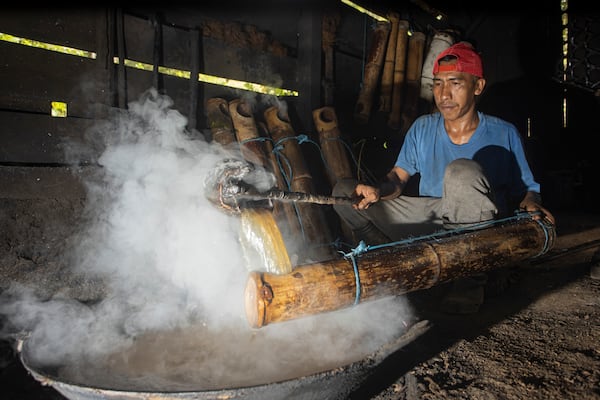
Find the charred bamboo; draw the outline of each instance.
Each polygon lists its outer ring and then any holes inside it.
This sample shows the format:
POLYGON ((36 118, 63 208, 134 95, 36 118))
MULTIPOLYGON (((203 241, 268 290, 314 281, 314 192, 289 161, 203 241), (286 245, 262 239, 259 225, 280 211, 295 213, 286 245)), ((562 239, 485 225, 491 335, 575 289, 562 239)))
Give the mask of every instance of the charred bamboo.
POLYGON ((391 30, 388 41, 381 81, 379 110, 383 112, 391 112, 391 105, 393 88, 394 74, 394 66, 396 55, 396 46, 398 35, 398 28, 400 19, 400 15, 392 11, 387 17, 391 24, 391 30))
POLYGON ((365 124, 369 122, 373 102, 373 98, 378 85, 384 61, 387 43, 391 27, 389 22, 378 22, 373 32, 371 46, 365 66, 364 73, 364 78, 355 109, 355 121, 361 124, 365 124))
POLYGON ((398 23, 394 68, 393 83, 390 114, 388 118, 388 126, 393 129, 399 129, 401 122, 401 112, 403 101, 404 88, 406 76, 405 77, 408 39, 409 22, 406 20, 400 20, 398 23))
POLYGON ((423 32, 414 32, 408 41, 408 51, 406 73, 406 79, 404 97, 404 101, 401 119, 401 132, 406 133, 415 119, 418 115, 420 111, 420 99, 421 77, 423 64, 426 36, 423 32))
POLYGON ((341 18, 338 12, 324 14, 322 21, 322 38, 323 64, 324 68, 322 90, 323 103, 326 105, 332 105, 334 101, 334 94, 335 80, 334 73, 335 69, 334 60, 334 47, 337 31, 341 18))
POLYGON ((463 277, 512 265, 544 254, 553 247, 556 235, 554 225, 524 217, 477 230, 468 231, 458 234, 449 234, 432 239, 384 247, 350 257, 296 267, 292 273, 278 276, 259 272, 251 272, 246 285, 245 298, 246 317, 252 327, 259 328, 268 324, 346 308, 361 302, 399 295, 428 288, 463 277))

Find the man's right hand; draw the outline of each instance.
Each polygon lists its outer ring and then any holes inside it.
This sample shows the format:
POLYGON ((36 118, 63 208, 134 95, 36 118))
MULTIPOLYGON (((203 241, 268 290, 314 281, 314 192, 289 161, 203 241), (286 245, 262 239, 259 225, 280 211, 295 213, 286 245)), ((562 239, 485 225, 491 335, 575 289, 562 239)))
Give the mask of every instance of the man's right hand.
POLYGON ((360 210, 364 210, 368 208, 373 204, 380 200, 380 192, 378 188, 369 185, 363 184, 358 184, 355 189, 354 195, 361 200, 352 205, 354 208, 360 210))

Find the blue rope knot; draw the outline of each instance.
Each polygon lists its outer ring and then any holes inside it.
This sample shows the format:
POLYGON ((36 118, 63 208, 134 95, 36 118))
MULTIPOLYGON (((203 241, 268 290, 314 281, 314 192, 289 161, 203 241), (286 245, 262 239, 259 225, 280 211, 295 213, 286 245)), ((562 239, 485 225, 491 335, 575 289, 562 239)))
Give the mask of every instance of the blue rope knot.
POLYGON ((299 144, 301 144, 309 140, 308 136, 304 134, 303 134, 295 136, 297 139, 299 144))
POLYGON ((363 241, 361 240, 356 248, 352 249, 352 251, 348 253, 344 254, 344 258, 349 259, 352 261, 353 268, 354 272, 356 285, 356 289, 354 305, 359 304, 361 292, 361 284, 360 279, 357 262, 356 261, 356 257, 368 251, 370 247, 363 241))
POLYGON ((283 145, 279 144, 277 144, 273 147, 272 151, 275 153, 278 153, 282 151, 284 149, 283 145))
POLYGON ((352 250, 352 254, 353 256, 357 256, 367 252, 369 249, 369 247, 362 239, 357 246, 353 249, 352 250))

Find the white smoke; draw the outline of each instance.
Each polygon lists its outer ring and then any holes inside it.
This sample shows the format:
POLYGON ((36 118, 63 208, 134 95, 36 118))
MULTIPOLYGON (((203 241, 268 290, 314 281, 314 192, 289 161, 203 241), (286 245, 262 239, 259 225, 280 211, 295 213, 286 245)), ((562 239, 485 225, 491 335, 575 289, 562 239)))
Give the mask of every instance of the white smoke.
POLYGON ((185 129, 186 119, 172 107, 172 100, 151 90, 138 102, 130 104, 129 112, 121 116, 105 133, 112 138, 99 160, 102 170, 101 180, 89 182, 89 192, 94 194, 91 211, 93 216, 92 223, 78 252, 79 258, 77 265, 81 268, 100 272, 111 281, 111 287, 119 297, 123 296, 133 308, 134 316, 131 329, 145 329, 164 326, 165 322, 176 324, 193 312, 214 323, 229 317, 242 317, 241 295, 245 277, 245 270, 238 244, 237 219, 224 213, 208 201, 204 194, 204 181, 222 155, 217 147, 213 147, 203 139, 191 139, 185 129), (224 293, 223 288, 228 288, 232 292, 224 293), (239 293, 235 297, 228 293, 239 293))
MULTIPOLYGON (((101 279, 106 286, 106 295, 96 303, 87 305, 57 296, 47 301, 40 301, 27 290, 15 287, 7 293, 0 309, 13 325, 27 331, 30 336, 28 342, 38 365, 77 365, 84 358, 101 357, 131 346, 146 333, 160 331, 171 332, 188 327, 202 327, 209 338, 229 338, 227 342, 217 344, 205 339, 205 345, 179 351, 190 359, 162 365, 172 373, 177 368, 192 369, 198 374, 209 372, 234 379, 248 379, 249 370, 260 374, 262 364, 279 373, 294 375, 266 355, 241 357, 242 345, 251 342, 256 348, 261 339, 272 355, 280 360, 302 360, 298 365, 308 369, 312 358, 334 367, 336 359, 345 360, 375 349, 402 331, 408 318, 406 304, 400 299, 363 305, 331 314, 268 326, 257 332, 250 329, 244 316, 244 288, 248 272, 239 241, 239 219, 220 210, 205 197, 203 183, 224 155, 221 148, 201 138, 194 138, 185 130, 187 119, 173 108, 172 100, 152 90, 130 105, 129 109, 96 130, 97 140, 101 138, 104 150, 98 160, 99 170, 87 183, 87 208, 82 228, 73 239, 74 245, 70 259, 75 270, 101 279), (218 354, 228 347, 249 364, 238 364, 239 378, 232 369, 231 350, 218 354), (210 348, 211 360, 191 357, 189 353, 210 348)), ((159 376, 163 371, 156 365, 149 375, 159 376)), ((177 344, 175 336, 168 345, 177 344)), ((84 369, 73 367, 80 374, 84 369)))

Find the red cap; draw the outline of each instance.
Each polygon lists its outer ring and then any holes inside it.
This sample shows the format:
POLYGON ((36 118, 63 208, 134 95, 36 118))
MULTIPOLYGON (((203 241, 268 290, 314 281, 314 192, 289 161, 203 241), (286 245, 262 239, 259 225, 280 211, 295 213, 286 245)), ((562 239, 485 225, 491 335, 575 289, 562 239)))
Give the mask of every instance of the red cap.
POLYGON ((433 65, 433 75, 437 74, 438 72, 455 71, 469 73, 480 78, 483 78, 483 70, 481 57, 469 43, 465 42, 458 42, 440 53, 437 57, 433 65), (449 65, 439 66, 439 60, 448 55, 454 56, 457 58, 457 62, 453 65, 449 65))

